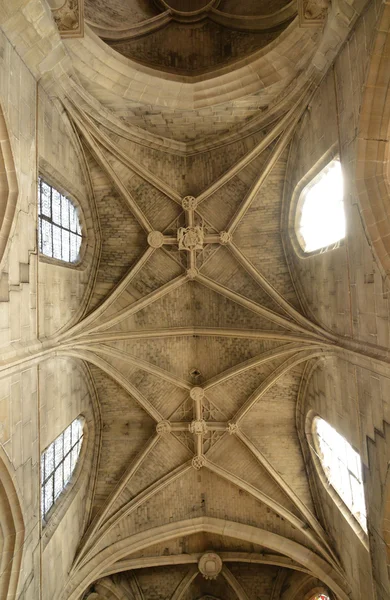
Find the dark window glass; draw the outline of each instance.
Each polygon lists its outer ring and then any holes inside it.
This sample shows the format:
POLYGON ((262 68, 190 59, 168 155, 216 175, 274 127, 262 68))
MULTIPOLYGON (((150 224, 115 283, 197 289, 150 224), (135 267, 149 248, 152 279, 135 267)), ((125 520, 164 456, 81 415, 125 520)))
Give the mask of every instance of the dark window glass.
POLYGON ((70 479, 77 462, 82 444, 83 434, 83 427, 80 419, 75 419, 46 449, 41 456, 41 508, 42 518, 44 518, 55 502, 70 479))
POLYGON ((39 207, 39 251, 45 255, 66 262, 76 262, 78 259, 82 239, 80 222, 78 216, 76 208, 69 199, 39 177, 38 197, 39 207))

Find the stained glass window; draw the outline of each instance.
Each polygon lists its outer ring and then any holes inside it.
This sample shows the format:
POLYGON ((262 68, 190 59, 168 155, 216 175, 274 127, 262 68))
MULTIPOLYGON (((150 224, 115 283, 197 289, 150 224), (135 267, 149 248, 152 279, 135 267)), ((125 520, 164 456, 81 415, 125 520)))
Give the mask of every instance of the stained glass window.
POLYGON ((317 594, 310 600, 330 600, 329 596, 323 593, 319 593, 321 594, 317 594))
POLYGON ((298 237, 305 252, 309 252, 334 246, 345 237, 345 220, 343 196, 343 179, 340 161, 336 159, 328 164, 302 191, 298 206, 300 206, 300 218, 298 228, 298 237))
POLYGON ((345 438, 340 435, 335 429, 324 420, 318 417, 313 421, 313 431, 316 450, 328 480, 365 531, 367 531, 366 516, 366 512, 360 455, 355 451, 345 438))
POLYGON ((39 178, 38 196, 39 210, 39 249, 42 254, 66 262, 76 262, 79 256, 79 252, 82 240, 81 227, 76 208, 69 198, 63 195, 53 187, 47 183, 41 178, 39 178))
POLYGON ((83 427, 82 420, 77 418, 51 443, 41 455, 41 510, 42 518, 44 518, 63 490, 70 479, 77 462, 80 453, 83 437, 83 427))

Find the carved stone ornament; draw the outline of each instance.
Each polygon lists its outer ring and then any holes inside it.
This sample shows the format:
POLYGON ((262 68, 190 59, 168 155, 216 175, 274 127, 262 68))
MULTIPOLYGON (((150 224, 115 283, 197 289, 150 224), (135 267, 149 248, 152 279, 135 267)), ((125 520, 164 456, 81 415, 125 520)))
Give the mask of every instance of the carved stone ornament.
POLYGON ((153 248, 159 248, 163 245, 164 239, 164 234, 159 231, 153 231, 148 234, 147 240, 149 245, 153 248))
POLYGON ((197 201, 195 197, 191 196, 187 196, 183 198, 182 202, 182 206, 184 210, 195 210, 197 206, 197 201))
POLYGON ((236 423, 230 422, 228 424, 228 431, 229 435, 235 434, 236 433, 238 429, 238 425, 236 423))
POLYGON ((189 425, 189 431, 193 434, 198 435, 202 435, 207 433, 207 424, 205 420, 201 419, 200 420, 196 420, 192 421, 189 425))
POLYGON ((199 272, 197 268, 189 268, 187 271, 187 277, 192 280, 194 280, 197 276, 199 272))
POLYGON ((157 434, 162 435, 166 435, 170 433, 171 431, 171 425, 169 421, 165 420, 164 420, 157 423, 156 428, 156 430, 157 434))
POLYGON ((206 458, 202 455, 198 456, 195 456, 192 460, 192 465, 194 469, 199 470, 206 464, 206 458))
POLYGON ((203 247, 204 236, 204 232, 202 227, 198 225, 190 227, 183 227, 179 228, 177 236, 179 250, 185 250, 189 251, 194 250, 201 250, 203 247))
POLYGON ((190 391, 190 396, 194 401, 198 400, 201 401, 204 397, 204 392, 203 388, 196 386, 198 387, 193 387, 190 391))
POLYGON ((232 239, 232 235, 228 232, 227 231, 224 231, 220 232, 220 242, 221 244, 225 244, 229 243, 232 239))
POLYGON ((330 4, 330 0, 298 0, 298 6, 299 22, 302 27, 318 26, 322 24, 326 17, 328 8, 330 4))
POLYGON ((52 8, 52 13, 61 37, 82 37, 84 34, 84 0, 66 0, 60 8, 52 8))
POLYGON ((222 559, 216 553, 212 552, 208 552, 201 556, 198 563, 198 569, 205 579, 209 580, 213 580, 217 578, 221 571, 223 566, 222 559))

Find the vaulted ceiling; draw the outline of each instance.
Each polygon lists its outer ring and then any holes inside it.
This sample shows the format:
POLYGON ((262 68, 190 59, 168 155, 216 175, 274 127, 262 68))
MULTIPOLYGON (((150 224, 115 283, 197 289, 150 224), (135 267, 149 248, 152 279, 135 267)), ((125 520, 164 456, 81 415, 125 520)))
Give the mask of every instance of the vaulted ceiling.
POLYGON ((279 600, 285 591, 323 585, 344 600, 350 591, 333 544, 319 518, 318 499, 312 489, 297 427, 305 370, 328 355, 352 353, 378 357, 381 351, 337 335, 311 319, 303 307, 303 300, 285 251, 289 211, 284 192, 291 139, 316 88, 350 29, 335 15, 322 28, 326 2, 315 3, 314 26, 301 27, 297 2, 269 2, 146 0, 85 1, 86 36, 63 40, 73 71, 61 100, 85 162, 93 202, 94 226, 99 255, 83 305, 73 322, 50 340, 62 354, 84 361, 89 367, 100 408, 102 425, 91 520, 79 548, 65 593, 72 600, 89 590, 92 597, 193 599, 202 597, 279 600), (198 570, 199 559, 207 552, 216 553, 224 563, 216 580, 207 580, 198 570), (339 27, 336 42, 332 26, 339 27))
POLYGON ((86 15, 88 24, 94 32, 119 53, 138 62, 169 72, 186 75, 200 74, 243 58, 264 47, 277 38, 297 14, 297 4, 288 0, 251 2, 242 3, 229 0, 193 0, 189 1, 177 0, 133 0, 129 2, 118 0, 109 3, 86 0, 86 15))

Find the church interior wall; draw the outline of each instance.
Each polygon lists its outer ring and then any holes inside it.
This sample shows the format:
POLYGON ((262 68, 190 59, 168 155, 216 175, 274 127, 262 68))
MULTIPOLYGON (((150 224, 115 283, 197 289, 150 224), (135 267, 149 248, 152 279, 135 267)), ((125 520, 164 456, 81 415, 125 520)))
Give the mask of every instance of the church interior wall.
POLYGON ((38 267, 40 292, 39 322, 40 334, 45 337, 53 334, 63 328, 84 309, 88 299, 89 283, 93 274, 93 264, 99 249, 96 216, 95 220, 93 192, 88 180, 89 176, 81 144, 70 123, 63 106, 54 99, 51 99, 42 87, 38 85, 38 144, 40 176, 53 186, 67 194, 78 208, 84 237, 80 253, 80 259, 75 266, 64 265, 59 261, 41 256, 38 267))
MULTIPOLYGON (((76 593, 68 579, 87 527, 107 503, 118 482, 156 434, 156 423, 138 401, 142 393, 164 419, 170 419, 192 385, 200 385, 215 375, 209 356, 214 356, 224 372, 234 344, 243 361, 252 360, 258 351, 250 340, 203 344, 194 332, 191 341, 151 341, 148 346, 136 340, 119 341, 129 328, 140 331, 157 325, 179 326, 190 307, 195 309, 198 326, 210 327, 212 309, 223 322, 229 303, 213 298, 206 306, 209 290, 197 291, 198 282, 186 282, 186 294, 160 299, 158 318, 142 309, 121 322, 112 351, 134 354, 152 365, 152 376, 113 354, 101 369, 104 360, 75 351, 51 352, 49 343, 103 303, 148 248, 147 236, 134 215, 129 198, 142 208, 156 231, 170 227, 181 212, 173 200, 113 157, 105 162, 77 128, 52 89, 38 82, 5 35, 0 32, 0 107, 3 111, 20 191, 10 237, 0 266, 0 349, 4 349, 4 363, 25 350, 38 358, 0 374, 0 458, 12 474, 23 517, 24 543, 16 600, 64 600, 76 593), (69 267, 37 254, 37 180, 39 173, 73 198, 79 207, 85 240, 80 263, 69 267), (45 524, 40 521, 40 460, 41 452, 80 414, 85 418, 85 439, 80 466, 45 524), (202 364, 198 380, 187 375, 202 364), (114 379, 118 375, 128 388, 114 379)), ((233 237, 251 262, 296 310, 302 310, 327 331, 387 348, 390 343, 388 295, 381 270, 365 230, 354 183, 360 111, 379 5, 371 2, 306 108, 289 147, 282 153, 233 237), (302 258, 291 243, 290 201, 300 181, 330 153, 339 153, 344 170, 347 239, 336 249, 302 258), (267 228, 251 229, 249 225, 263 221, 267 228), (279 231, 283 203, 283 237, 279 231)), ((278 381, 241 425, 270 463, 281 462, 277 472, 305 505, 316 514, 341 561, 351 600, 386 600, 388 585, 384 543, 388 540, 390 487, 388 469, 390 458, 390 376, 387 364, 352 354, 334 353, 305 369, 298 365, 278 381), (323 416, 362 456, 369 520, 369 536, 355 529, 323 484, 311 459, 306 415, 323 416), (275 427, 277 409, 284 415, 275 427), (300 407, 294 421, 296 399, 300 407)), ((176 436, 159 437, 147 467, 138 469, 110 508, 118 513, 144 491, 185 463, 179 485, 175 479, 95 542, 88 558, 100 577, 99 553, 130 542, 134 536, 191 518, 246 525, 292 539, 313 554, 318 550, 305 534, 249 492, 256 488, 286 506, 294 517, 302 518, 288 494, 283 494, 251 454, 249 459, 234 435, 207 456, 236 478, 247 476, 247 490, 205 469, 198 471, 189 467, 194 451, 176 436)), ((132 141, 109 132, 116 145, 183 195, 201 193, 265 137, 268 127, 234 140, 186 153, 132 141)), ((137 576, 141 591, 138 596, 126 576, 109 574, 93 587, 87 576, 77 581, 82 597, 90 589, 89 599, 173 599, 187 566, 140 568, 137 576)), ((305 572, 285 570, 276 596, 276 567, 234 563, 230 569, 244 590, 239 600, 252 600, 259 590, 275 600, 311 600, 313 588, 322 592, 320 580, 305 572)), ((270 157, 276 142, 222 186, 198 210, 205 219, 223 231, 270 157)), ((204 275, 254 302, 271 302, 223 246, 217 251, 222 261, 205 264, 204 275)), ((165 282, 152 272, 157 264, 163 274, 169 259, 158 248, 145 278, 130 282, 123 297, 102 319, 137 302, 165 282)), ((243 400, 256 390, 253 380, 264 382, 273 369, 264 366, 245 381, 237 379, 209 394, 217 406, 225 394, 243 400)), ((185 553, 189 538, 170 536, 155 553, 158 558, 185 553)), ((187 589, 181 600, 213 596, 212 585, 196 579, 187 589)), ((227 537, 219 552, 237 548, 260 555, 264 549, 227 537)), ((219 579, 217 597, 233 600, 237 597, 226 579, 219 579)), ((175 126, 196 138, 184 117, 175 126)), ((172 280, 183 270, 175 253, 176 265, 168 273, 172 280)), ((254 312, 247 311, 244 325, 253 328, 254 312)))
POLYGON ((90 502, 91 482, 93 474, 93 457, 96 450, 96 416, 93 404, 93 392, 90 387, 90 380, 80 360, 64 357, 51 359, 41 363, 39 370, 40 398, 41 452, 75 419, 81 416, 85 419, 84 430, 84 445, 80 459, 80 465, 72 476, 67 488, 51 510, 42 532, 42 579, 45 583, 43 597, 49 599, 59 597, 65 581, 71 569, 73 559, 85 527, 88 514, 91 509, 90 502))

